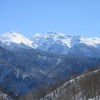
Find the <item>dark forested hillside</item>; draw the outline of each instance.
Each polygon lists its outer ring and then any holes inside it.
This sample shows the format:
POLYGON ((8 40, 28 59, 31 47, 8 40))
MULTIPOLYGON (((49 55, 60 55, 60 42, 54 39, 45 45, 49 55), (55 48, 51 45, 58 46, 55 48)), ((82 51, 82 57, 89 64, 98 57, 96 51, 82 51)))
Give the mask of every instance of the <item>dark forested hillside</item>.
MULTIPOLYGON (((80 76, 76 77, 75 77, 72 79, 68 81, 58 88, 55 89, 55 90, 48 94, 44 97, 39 100, 98 100, 100 99, 100 70, 96 70, 94 71, 89 71, 80 76)), ((33 100, 35 99, 31 99, 29 100, 33 100)), ((38 100, 40 99, 36 99, 38 100)))
POLYGON ((13 97, 19 97, 19 95, 23 97, 24 96, 29 94, 30 93, 35 94, 36 97, 38 94, 38 99, 44 96, 48 93, 49 93, 55 89, 68 80, 72 78, 72 74, 74 73, 78 73, 76 74, 79 75, 91 69, 94 70, 100 68, 98 67, 100 64, 100 58, 98 57, 92 57, 82 56, 76 55, 78 56, 72 55, 61 55, 53 54, 41 51, 42 50, 26 49, 17 49, 17 51, 9 51, 1 47, 0 48, 0 76, 1 74, 0 81, 0 86, 5 89, 8 93, 13 93, 13 97))

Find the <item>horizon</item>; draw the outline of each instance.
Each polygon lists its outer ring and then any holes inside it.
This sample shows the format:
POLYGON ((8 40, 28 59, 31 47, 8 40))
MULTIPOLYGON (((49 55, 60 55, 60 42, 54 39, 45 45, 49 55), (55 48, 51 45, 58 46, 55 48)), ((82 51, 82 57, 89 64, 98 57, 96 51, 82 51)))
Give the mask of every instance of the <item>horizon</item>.
POLYGON ((55 0, 50 0, 46 1, 46 0, 41 1, 37 0, 29 0, 23 1, 25 0, 19 0, 15 1, 11 0, 5 1, 7 0, 2 0, 0 4, 0 23, 1 21, 0 28, 1 26, 0 34, 6 33, 7 32, 11 30, 13 30, 17 31, 27 37, 29 37, 33 35, 35 33, 39 33, 43 34, 48 32, 53 31, 64 33, 71 35, 79 35, 89 37, 100 37, 100 27, 99 29, 100 23, 100 15, 99 11, 100 7, 100 2, 99 0, 93 1, 95 0, 86 0, 82 1, 78 0, 75 1, 71 0, 70 1, 66 0, 59 0, 61 1, 55 0))

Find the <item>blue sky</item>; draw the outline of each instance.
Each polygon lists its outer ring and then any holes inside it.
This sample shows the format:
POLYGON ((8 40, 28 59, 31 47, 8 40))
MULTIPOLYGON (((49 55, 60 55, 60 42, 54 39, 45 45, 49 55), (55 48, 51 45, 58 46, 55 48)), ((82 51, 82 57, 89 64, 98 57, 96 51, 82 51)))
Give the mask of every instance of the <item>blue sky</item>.
POLYGON ((41 33, 45 33, 49 31, 55 31, 64 33, 69 34, 78 34, 84 36, 91 36, 100 37, 100 0, 0 0, 0 33, 4 33, 10 31, 10 30, 14 30, 19 32, 25 35, 25 36, 30 37, 32 34, 37 32, 41 33))

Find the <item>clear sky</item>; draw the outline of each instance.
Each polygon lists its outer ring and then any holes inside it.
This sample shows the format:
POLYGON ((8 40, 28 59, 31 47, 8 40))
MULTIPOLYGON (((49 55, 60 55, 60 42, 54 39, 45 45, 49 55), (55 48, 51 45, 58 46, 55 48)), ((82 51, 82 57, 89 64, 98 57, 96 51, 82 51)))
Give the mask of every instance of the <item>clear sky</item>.
POLYGON ((23 34, 28 37, 29 37, 34 33, 38 32, 41 33, 45 33, 49 31, 55 31, 70 34, 78 34, 84 36, 93 36, 100 37, 100 0, 0 0, 0 33, 4 33, 9 31, 12 30, 18 31, 18 32, 23 34))

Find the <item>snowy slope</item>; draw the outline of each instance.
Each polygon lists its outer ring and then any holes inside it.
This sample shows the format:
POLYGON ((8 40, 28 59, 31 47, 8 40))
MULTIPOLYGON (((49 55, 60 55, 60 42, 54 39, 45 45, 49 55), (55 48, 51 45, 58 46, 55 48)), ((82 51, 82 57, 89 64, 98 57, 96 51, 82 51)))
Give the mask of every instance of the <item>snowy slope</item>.
POLYGON ((70 47, 70 38, 68 38, 65 34, 53 32, 49 32, 45 34, 39 34, 41 33, 32 34, 34 35, 30 38, 31 42, 32 40, 34 45, 34 43, 38 45, 36 46, 39 47, 42 49, 43 46, 45 46, 45 50, 46 50, 52 45, 55 43, 58 43, 59 41, 63 44, 69 47, 70 47))
MULTIPOLYGON (((94 38, 96 37, 90 38, 88 38, 84 37, 86 38, 82 37, 81 37, 80 41, 81 39, 80 43, 83 43, 88 45, 93 46, 98 48, 100 44, 100 38, 94 38)), ((99 49, 100 49, 100 48, 99 47, 99 49)))
MULTIPOLYGON (((49 32, 45 34, 36 33, 34 34, 33 35, 30 39, 30 40, 25 37, 22 35, 16 32, 12 31, 12 32, 5 33, 0 35, 0 46, 1 46, 9 50, 10 48, 10 50, 14 50, 18 48, 18 49, 21 48, 32 48, 41 50, 52 53, 61 54, 67 54, 71 52, 69 51, 77 51, 73 48, 76 48, 78 44, 79 46, 79 48, 84 48, 84 46, 80 44, 82 44, 86 45, 85 48, 85 52, 86 50, 89 51, 93 51, 90 54, 91 56, 94 52, 94 51, 98 51, 96 50, 88 50, 88 47, 93 47, 95 49, 99 49, 100 51, 100 38, 92 38, 84 37, 77 35, 69 35, 61 33, 55 32, 49 32)), ((83 50, 82 52, 84 52, 83 50)))
POLYGON ((0 43, 1 41, 0 45, 4 47, 8 46, 13 48, 14 47, 16 46, 14 45, 21 47, 33 47, 31 45, 32 41, 31 41, 22 35, 16 32, 12 31, 13 32, 3 33, 5 34, 0 34, 0 43))
POLYGON ((96 49, 100 49, 100 38, 92 38, 84 37, 77 35, 69 35, 61 33, 53 32, 49 32, 45 34, 41 34, 39 33, 33 34, 33 36, 29 39, 34 42, 32 42, 33 47, 41 50, 50 52, 57 53, 67 54, 70 50, 70 48, 71 48, 76 45, 79 44, 84 44, 88 46, 92 46, 96 48, 96 49))
POLYGON ((33 43, 34 45, 34 43, 38 45, 35 47, 39 47, 45 44, 46 46, 47 46, 47 48, 51 46, 52 44, 57 43, 58 43, 59 40, 59 44, 60 43, 64 44, 70 48, 74 45, 79 43, 83 43, 87 45, 95 46, 96 47, 99 43, 100 45, 100 38, 92 38, 84 37, 77 35, 69 35, 61 33, 51 32, 49 32, 45 34, 41 34, 39 33, 33 34, 33 36, 29 39, 34 42, 33 43), (48 45, 46 45, 46 44, 50 44, 48 45))

